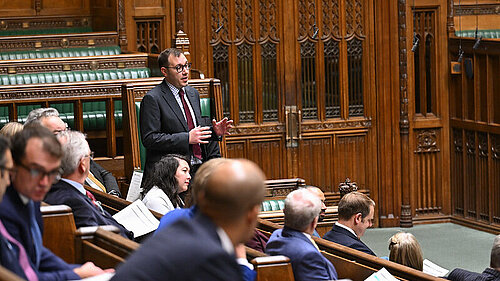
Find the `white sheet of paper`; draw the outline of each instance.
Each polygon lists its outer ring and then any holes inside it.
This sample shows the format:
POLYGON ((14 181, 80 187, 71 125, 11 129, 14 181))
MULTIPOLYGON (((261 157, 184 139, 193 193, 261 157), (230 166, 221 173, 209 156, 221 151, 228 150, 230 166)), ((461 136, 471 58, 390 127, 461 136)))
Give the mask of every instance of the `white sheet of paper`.
POLYGON ((436 277, 442 277, 446 276, 446 274, 450 271, 434 263, 427 259, 424 259, 423 264, 423 272, 436 277))
POLYGON ((140 192, 142 191, 141 186, 141 184, 143 176, 143 172, 139 171, 134 171, 132 177, 130 185, 128 191, 126 200, 132 202, 133 202, 140 198, 140 192))
POLYGON ((146 234, 156 230, 159 225, 159 220, 155 218, 149 210, 141 200, 137 200, 113 216, 114 219, 121 224, 127 229, 134 233, 134 238, 139 237, 146 234))
POLYGON ((398 281, 395 277, 390 274, 384 267, 377 272, 373 273, 371 276, 364 280, 367 281, 398 281))
POLYGON ((82 279, 80 280, 83 281, 106 281, 111 279, 114 275, 114 273, 105 273, 95 276, 82 279))

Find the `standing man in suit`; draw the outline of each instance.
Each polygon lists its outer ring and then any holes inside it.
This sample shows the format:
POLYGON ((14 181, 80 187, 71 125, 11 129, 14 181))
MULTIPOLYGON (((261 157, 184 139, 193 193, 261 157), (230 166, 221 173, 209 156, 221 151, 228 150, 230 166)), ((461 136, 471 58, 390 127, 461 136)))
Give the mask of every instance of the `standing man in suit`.
POLYGON ((352 192, 345 195, 340 201, 338 205, 338 222, 336 222, 330 231, 325 234, 323 238, 342 245, 376 256, 374 252, 359 239, 364 235, 366 229, 372 226, 373 222, 375 202, 363 193, 357 192, 352 192))
POLYGON ((61 146, 56 137, 48 129, 36 124, 23 127, 25 128, 13 138, 12 152, 14 163, 14 170, 12 184, 8 187, 0 207, 0 219, 11 236, 16 240, 20 242, 26 251, 30 264, 40 280, 71 280, 89 277, 105 272, 91 263, 87 263, 79 267, 75 265, 69 265, 42 245, 43 223, 40 208, 40 202, 45 196, 52 184, 60 178, 60 165, 62 154, 61 146))
MULTIPOLYGON (((85 181, 86 184, 98 190, 121 198, 121 195, 118 184, 112 173, 108 171, 91 159, 89 175, 85 181)), ((28 116, 25 125, 37 122, 52 131, 56 135, 67 130, 68 128, 67 124, 59 117, 59 112, 54 108, 39 108, 31 111, 28 116)))
POLYGON ((218 280, 236 281, 243 280, 241 271, 235 258, 235 246, 248 240, 253 234, 261 204, 265 194, 264 175, 261 169, 255 164, 247 160, 231 160, 214 167, 203 181, 205 185, 197 194, 197 203, 199 211, 192 220, 180 220, 165 228, 148 240, 119 268, 112 280, 218 280))
POLYGON ((316 227, 321 209, 321 202, 319 198, 308 189, 303 188, 292 192, 286 197, 284 212, 285 225, 283 229, 279 229, 274 231, 267 244, 266 249, 266 253, 272 255, 284 255, 290 258, 294 274, 295 280, 299 281, 316 280, 337 280, 337 274, 334 267, 320 252, 315 242, 311 237, 316 227))
POLYGON ((500 235, 497 235, 494 240, 491 252, 490 259, 490 267, 486 268, 482 273, 477 273, 458 268, 454 269, 448 276, 447 279, 455 281, 500 281, 500 235))
POLYGON ((170 48, 163 51, 159 56, 158 60, 160 69, 165 78, 163 82, 148 92, 142 99, 140 114, 140 128, 142 141, 146 149, 146 161, 143 173, 148 173, 161 158, 168 154, 179 154, 189 157, 191 164, 191 174, 193 178, 199 166, 210 159, 220 157, 220 152, 218 142, 228 131, 232 126, 232 121, 225 118, 218 122, 208 120, 201 117, 200 99, 198 91, 188 85, 189 70, 191 66, 184 55, 177 49, 170 48))
POLYGON ((90 149, 83 133, 76 131, 66 131, 59 134, 59 139, 62 144, 63 156, 61 163, 62 179, 54 184, 48 193, 45 198, 45 202, 55 205, 58 204, 63 204, 71 207, 77 228, 81 227, 105 225, 113 225, 120 229, 121 235, 129 239, 133 239, 133 233, 125 228, 120 224, 106 211, 101 207, 99 202, 96 201, 92 194, 85 189, 83 185, 88 175, 90 167, 90 161, 92 157, 90 149))

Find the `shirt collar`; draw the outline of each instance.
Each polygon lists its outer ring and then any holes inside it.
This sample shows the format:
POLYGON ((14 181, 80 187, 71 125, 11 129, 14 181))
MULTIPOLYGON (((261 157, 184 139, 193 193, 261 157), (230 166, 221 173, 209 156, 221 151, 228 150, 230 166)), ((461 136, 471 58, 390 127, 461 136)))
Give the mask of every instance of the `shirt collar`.
POLYGON ((183 88, 180 89, 175 87, 175 86, 166 81, 166 83, 169 88, 174 96, 177 96, 178 95, 180 90, 182 89, 183 91, 183 88))
POLYGON ((67 178, 62 178, 61 180, 69 184, 79 191, 81 193, 84 195, 86 195, 86 191, 82 184, 79 183, 72 180, 66 179, 67 178))
POLYGON ((230 239, 226 233, 222 228, 218 227, 217 226, 216 231, 217 233, 221 242, 222 247, 229 255, 233 255, 234 253, 234 247, 230 239))
POLYGON ((334 222, 336 223, 334 224, 345 229, 352 233, 355 237, 358 237, 354 231, 355 230, 353 230, 347 226, 344 225, 338 222, 334 222))
POLYGON ((27 197, 20 193, 18 193, 20 198, 20 199, 24 205, 27 205, 29 203, 30 199, 30 198, 27 197))

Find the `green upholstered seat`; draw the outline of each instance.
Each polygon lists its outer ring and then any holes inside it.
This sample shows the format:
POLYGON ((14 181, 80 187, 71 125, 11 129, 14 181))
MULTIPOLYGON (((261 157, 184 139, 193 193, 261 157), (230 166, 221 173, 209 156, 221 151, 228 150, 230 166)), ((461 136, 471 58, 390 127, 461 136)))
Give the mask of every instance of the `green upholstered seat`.
POLYGON ((59 49, 46 49, 28 50, 8 52, 1 52, 0 55, 1 60, 33 59, 42 58, 50 58, 73 57, 91 56, 102 55, 114 55, 121 54, 121 50, 119 46, 101 46, 99 47, 71 48, 59 49))
MULTIPOLYGON (((500 38, 500 29, 495 29, 491 30, 478 30, 478 34, 483 38, 492 39, 496 38, 500 38)), ((456 36, 461 37, 466 37, 475 38, 475 35, 476 31, 474 30, 460 30, 462 31, 457 31, 455 32, 456 36)))
POLYGON ((128 79, 135 78, 146 78, 150 77, 150 70, 147 68, 138 68, 136 69, 110 69, 91 71, 74 71, 62 72, 40 73, 14 74, 0 75, 0 79, 1 85, 14 85, 46 83, 59 83, 79 81, 107 80, 120 79, 120 77, 128 79))
POLYGON ((92 28, 90 26, 86 27, 67 27, 47 29, 24 29, 4 30, 0 30, 0 36, 15 36, 32 35, 55 34, 60 34, 81 33, 92 32, 92 28))
POLYGON ((280 200, 267 200, 262 202, 261 207, 261 211, 276 211, 283 210, 284 208, 284 200, 282 199, 280 200))

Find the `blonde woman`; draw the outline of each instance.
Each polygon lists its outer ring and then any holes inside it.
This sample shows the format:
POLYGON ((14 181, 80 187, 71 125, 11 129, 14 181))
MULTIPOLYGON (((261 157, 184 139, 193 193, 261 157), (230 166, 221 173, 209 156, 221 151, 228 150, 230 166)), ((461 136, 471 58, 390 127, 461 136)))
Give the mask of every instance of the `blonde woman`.
POLYGON ((0 130, 0 134, 5 136, 9 138, 11 138, 18 132, 22 130, 23 130, 23 126, 21 123, 15 122, 7 122, 0 130))
POLYGON ((399 232, 392 236, 389 240, 389 249, 390 251, 389 260, 421 271, 423 270, 423 254, 420 245, 416 239, 411 233, 399 232))

